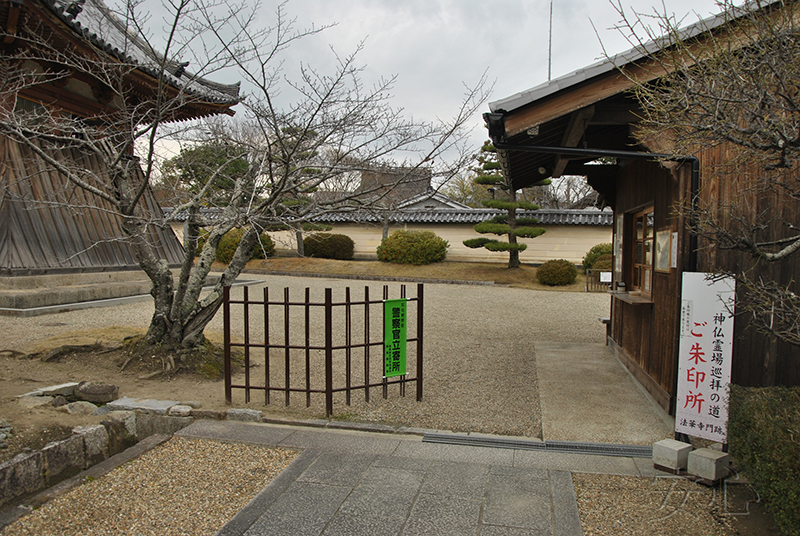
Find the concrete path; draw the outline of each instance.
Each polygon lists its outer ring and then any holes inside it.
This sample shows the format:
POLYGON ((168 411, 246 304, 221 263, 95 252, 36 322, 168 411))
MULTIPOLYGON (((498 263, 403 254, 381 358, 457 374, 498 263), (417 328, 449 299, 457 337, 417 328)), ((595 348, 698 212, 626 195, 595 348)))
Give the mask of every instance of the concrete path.
POLYGON ((176 435, 300 449, 302 454, 217 534, 226 536, 291 535, 399 535, 436 534, 575 536, 582 534, 570 471, 645 476, 655 475, 651 459, 533 451, 523 448, 506 448, 430 443, 419 435, 393 434, 226 421, 197 421, 176 435))
POLYGON ((674 430, 674 419, 658 406, 605 345, 593 343, 535 341, 535 347, 544 440, 553 440, 651 445, 658 440, 672 437, 674 430))
MULTIPOLYGON (((664 474, 654 470, 650 457, 594 455, 580 452, 581 444, 568 444, 580 453, 566 453, 540 449, 542 443, 529 439, 429 431, 423 435, 379 433, 337 429, 348 424, 334 421, 326 428, 213 421, 197 421, 177 435, 300 449, 302 454, 217 534, 227 536, 294 535, 415 535, 419 534, 575 536, 582 534, 571 473, 599 473, 646 477, 664 474), (441 435, 445 443, 433 442, 441 435)), ((604 345, 539 341, 535 343, 546 446, 565 441, 647 445, 671 435, 668 417, 651 401, 604 345)))

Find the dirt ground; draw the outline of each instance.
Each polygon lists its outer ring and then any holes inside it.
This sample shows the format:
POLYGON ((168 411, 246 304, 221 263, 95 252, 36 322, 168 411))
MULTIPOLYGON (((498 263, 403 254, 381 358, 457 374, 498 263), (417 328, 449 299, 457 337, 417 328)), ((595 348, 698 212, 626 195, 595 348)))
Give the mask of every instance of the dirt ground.
POLYGON ((69 436, 73 427, 85 424, 99 423, 103 416, 71 415, 56 407, 25 408, 18 403, 18 396, 43 387, 70 382, 90 381, 118 385, 120 396, 182 401, 198 401, 206 409, 226 409, 223 381, 211 380, 198 375, 179 373, 175 375, 146 378, 162 368, 160 361, 142 362, 138 360, 131 361, 123 371, 119 370, 130 355, 120 346, 124 337, 142 334, 137 329, 115 328, 101 330, 85 330, 41 341, 28 356, 0 349, 0 416, 11 424, 14 433, 6 440, 9 447, 0 451, 0 462, 11 458, 26 448, 38 450, 49 442, 69 436), (92 344, 96 342, 105 349, 87 352, 76 351, 44 363, 40 356, 48 350, 66 345, 92 344))

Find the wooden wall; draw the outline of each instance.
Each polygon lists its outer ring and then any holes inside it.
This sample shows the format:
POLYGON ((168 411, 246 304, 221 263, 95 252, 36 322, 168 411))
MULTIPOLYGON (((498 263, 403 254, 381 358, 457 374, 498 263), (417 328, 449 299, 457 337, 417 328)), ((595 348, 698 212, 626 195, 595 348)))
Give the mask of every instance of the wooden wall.
MULTIPOLYGON (((0 137, 0 263, 0 273, 11 274, 128 269, 138 269, 138 264, 121 228, 121 219, 113 210, 110 204, 74 186, 26 147, 7 138, 0 137)), ((155 245, 159 256, 174 265, 182 261, 183 249, 170 228, 148 225, 148 239, 155 245)), ((101 186, 106 176, 102 163, 94 156, 71 150, 53 151, 53 158, 72 160, 88 171, 85 178, 101 186)), ((150 219, 162 213, 149 189, 145 194, 139 216, 150 219)))
MULTIPOLYGON (((757 239, 768 241, 794 236, 787 224, 800 225, 800 199, 794 199, 784 190, 763 191, 763 172, 755 166, 738 166, 725 169, 723 175, 708 172, 711 163, 729 163, 734 161, 734 156, 727 147, 719 146, 704 151, 699 155, 701 162, 701 205, 715 207, 722 220, 730 223, 731 207, 754 217, 763 227, 757 239)), ((800 347, 776 340, 760 333, 750 326, 750 318, 745 314, 736 316, 732 379, 733 383, 748 386, 800 385, 800 347)), ((712 271, 718 268, 738 272, 747 272, 751 279, 773 280, 785 287, 791 284, 795 293, 800 294, 800 251, 779 262, 758 261, 749 253, 728 249, 717 248, 709 240, 701 239, 698 271, 712 271)), ((797 177, 800 171, 790 170, 789 180, 800 186, 797 177)))
MULTIPOLYGON (((612 337, 616 352, 625 364, 662 407, 669 409, 673 403, 675 391, 680 299, 680 278, 678 268, 667 272, 654 272, 650 302, 629 303, 615 298, 612 305, 612 337)), ((678 231, 681 222, 673 209, 680 196, 681 181, 679 173, 674 175, 667 169, 655 163, 644 161, 633 161, 622 169, 618 182, 615 214, 629 215, 649 206, 654 206, 654 230, 678 231)), ((626 260, 623 264, 623 279, 630 288, 633 275, 630 264, 626 260)), ((629 259, 633 256, 633 244, 623 243, 623 259, 629 259)), ((625 217, 625 236, 631 236, 633 231, 632 217, 625 217)), ((683 259, 679 253, 679 266, 683 259)))
MULTIPOLYGON (((651 303, 630 304, 617 299, 612 300, 612 347, 645 388, 666 408, 674 407, 679 339, 679 319, 681 300, 681 273, 693 269, 690 262, 690 236, 686 220, 680 208, 690 197, 691 171, 687 163, 673 173, 653 163, 637 161, 623 168, 618 179, 615 214, 635 212, 649 205, 654 205, 654 229, 659 230, 668 228, 678 232, 678 269, 654 273, 651 303)), ((755 216, 764 226, 758 239, 768 241, 794 236, 787 224, 800 225, 800 200, 778 192, 764 193, 754 188, 763 177, 757 170, 743 166, 721 179, 710 171, 712 166, 733 161, 733 156, 723 147, 714 147, 701 152, 701 204, 713 209, 724 219, 729 216, 732 207, 755 216)), ((732 379, 734 384, 749 386, 800 385, 800 348, 756 332, 745 314, 736 316, 732 379)), ((778 263, 755 260, 749 253, 715 247, 714 242, 700 238, 696 271, 711 272, 720 269, 736 272, 747 271, 752 279, 760 277, 779 282, 782 286, 793 285, 795 293, 800 293, 800 252, 778 263)), ((629 283, 632 275, 626 261, 622 279, 629 283)), ((623 256, 629 258, 633 253, 631 243, 623 246, 623 256)), ((626 236, 632 232, 632 225, 626 217, 626 236)))

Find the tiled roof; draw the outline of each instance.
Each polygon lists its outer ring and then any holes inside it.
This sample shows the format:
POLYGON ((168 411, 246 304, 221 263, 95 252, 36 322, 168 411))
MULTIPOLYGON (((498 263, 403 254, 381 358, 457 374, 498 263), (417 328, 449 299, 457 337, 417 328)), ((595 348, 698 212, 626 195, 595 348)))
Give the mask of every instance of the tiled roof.
MULTIPOLYGON (((157 78, 165 59, 133 32, 100 0, 42 0, 42 3, 55 13, 61 20, 93 45, 123 62, 134 64, 140 70, 157 78)), ((191 95, 202 99, 209 103, 233 105, 239 102, 239 83, 231 84, 219 84, 200 77, 186 70, 186 65, 173 61, 167 61, 165 68, 165 76, 168 84, 191 95)))
MULTIPOLYGON (((416 210, 392 212, 389 218, 390 222, 397 224, 476 224, 503 213, 503 211, 491 209, 433 209, 429 210, 416 210)), ((613 212, 606 210, 602 211, 595 209, 543 209, 536 211, 519 211, 517 217, 536 217, 542 225, 567 225, 612 226, 613 212)), ((310 218, 311 222, 326 223, 380 223, 383 217, 375 212, 357 211, 344 211, 321 214, 310 218)), ((200 211, 205 218, 213 220, 219 209, 210 208, 200 211)), ((186 214, 179 214, 172 218, 176 221, 186 221, 186 214)), ((164 208, 165 217, 171 214, 172 208, 164 208)))
MULTIPOLYGON (((722 13, 703 19, 680 30, 676 36, 671 34, 648 42, 616 55, 602 60, 529 89, 505 98, 489 103, 489 107, 492 112, 504 111, 509 112, 554 94, 562 90, 576 86, 590 79, 623 67, 656 53, 673 44, 675 38, 685 41, 730 22, 730 17, 722 13)), ((733 7, 731 13, 734 18, 741 16, 757 5, 753 2, 746 2, 743 6, 733 7)), ((781 0, 765 0, 757 7, 765 9, 772 4, 777 4, 781 0)))
MULTIPOLYGON (((477 224, 505 212, 493 209, 469 209, 465 210, 451 209, 432 209, 430 210, 420 210, 393 212, 388 219, 393 223, 430 224, 477 224)), ((594 209, 573 210, 567 209, 562 210, 546 209, 535 211, 518 211, 518 217, 533 217, 539 219, 542 225, 581 225, 608 226, 612 225, 613 213, 609 211, 602 211, 594 209)), ((382 221, 382 217, 377 213, 363 212, 340 212, 324 214, 310 218, 313 222, 338 223, 376 223, 382 221)))

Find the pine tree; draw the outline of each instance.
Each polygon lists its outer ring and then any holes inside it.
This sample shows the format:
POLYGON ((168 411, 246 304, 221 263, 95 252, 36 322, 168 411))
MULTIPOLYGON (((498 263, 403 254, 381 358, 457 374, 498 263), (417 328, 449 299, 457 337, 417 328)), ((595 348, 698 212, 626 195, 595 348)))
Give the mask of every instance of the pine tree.
MULTIPOLYGON (((495 147, 488 140, 481 148, 481 153, 475 157, 478 163, 478 174, 474 180, 476 184, 490 187, 495 193, 492 199, 483 202, 485 207, 505 210, 506 214, 501 214, 474 226, 474 230, 481 234, 508 235, 508 241, 504 242, 489 238, 476 238, 463 241, 464 245, 471 248, 485 248, 491 251, 509 251, 508 269, 520 267, 519 252, 527 249, 527 244, 517 242, 517 238, 534 238, 544 233, 545 229, 536 226, 540 221, 535 218, 517 218, 517 209, 538 210, 538 206, 527 201, 517 200, 517 193, 510 180, 503 175, 495 147), (501 199, 496 197, 499 189, 501 199)), ((551 180, 545 179, 534 186, 543 186, 549 184, 551 180)))

